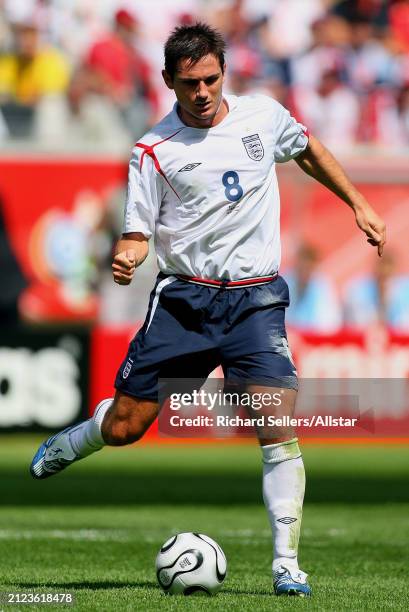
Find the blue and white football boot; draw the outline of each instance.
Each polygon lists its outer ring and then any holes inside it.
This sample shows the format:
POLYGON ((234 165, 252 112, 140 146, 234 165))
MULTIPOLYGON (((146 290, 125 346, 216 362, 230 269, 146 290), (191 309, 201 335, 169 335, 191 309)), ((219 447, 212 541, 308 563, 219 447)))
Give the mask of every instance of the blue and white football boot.
POLYGON ((273 573, 273 582, 275 594, 278 596, 282 595, 287 596, 310 597, 312 593, 311 587, 307 584, 307 574, 299 569, 291 570, 281 565, 273 573))
POLYGON ((38 479, 45 479, 63 470, 81 457, 74 452, 70 442, 69 432, 75 429, 78 425, 67 428, 57 434, 52 436, 42 443, 35 455, 30 466, 30 472, 33 478, 38 479))

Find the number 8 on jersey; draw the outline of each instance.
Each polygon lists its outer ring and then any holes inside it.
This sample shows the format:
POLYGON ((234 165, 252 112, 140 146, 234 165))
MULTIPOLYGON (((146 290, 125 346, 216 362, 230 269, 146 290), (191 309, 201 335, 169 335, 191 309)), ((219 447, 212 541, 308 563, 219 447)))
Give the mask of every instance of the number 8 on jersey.
POLYGON ((242 197, 243 193, 243 189, 239 183, 239 176, 237 172, 233 171, 228 171, 223 174, 222 182, 225 187, 225 192, 226 198, 230 201, 237 202, 242 197))

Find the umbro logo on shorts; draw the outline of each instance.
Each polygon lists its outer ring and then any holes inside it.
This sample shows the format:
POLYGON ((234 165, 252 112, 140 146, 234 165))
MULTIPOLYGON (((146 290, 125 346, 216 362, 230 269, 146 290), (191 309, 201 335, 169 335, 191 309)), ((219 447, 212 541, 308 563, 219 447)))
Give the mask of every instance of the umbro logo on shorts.
POLYGON ((276 521, 287 525, 292 523, 298 520, 296 519, 298 518, 288 517, 283 517, 279 519, 276 521))
POLYGON ((180 169, 178 172, 185 172, 190 171, 194 169, 198 166, 201 165, 202 162, 198 162, 200 163, 192 163, 188 164, 180 169))

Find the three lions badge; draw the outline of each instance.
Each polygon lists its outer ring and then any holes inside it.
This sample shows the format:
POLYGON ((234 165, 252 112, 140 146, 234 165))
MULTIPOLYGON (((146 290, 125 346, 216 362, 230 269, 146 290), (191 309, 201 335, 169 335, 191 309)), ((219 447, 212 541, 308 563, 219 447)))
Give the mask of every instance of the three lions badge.
POLYGON ((247 154, 252 160, 256 161, 260 161, 264 156, 264 149, 260 138, 258 134, 255 134, 242 138, 242 141, 246 149, 247 154))

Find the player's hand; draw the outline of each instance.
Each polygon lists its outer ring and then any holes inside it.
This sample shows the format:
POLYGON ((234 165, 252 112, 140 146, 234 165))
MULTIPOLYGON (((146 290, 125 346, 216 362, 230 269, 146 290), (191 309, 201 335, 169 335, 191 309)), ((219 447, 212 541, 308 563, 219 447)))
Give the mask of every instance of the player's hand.
POLYGON ((114 258, 112 266, 113 273, 113 277, 115 282, 121 285, 127 285, 131 282, 136 266, 136 252, 132 249, 128 249, 128 250, 117 253, 114 258))
POLYGON ((373 246, 377 246, 378 254, 381 257, 383 253, 383 248, 386 241, 386 227, 383 221, 368 204, 364 207, 361 207, 355 210, 356 221, 359 228, 366 234, 368 238, 367 242, 373 246))

